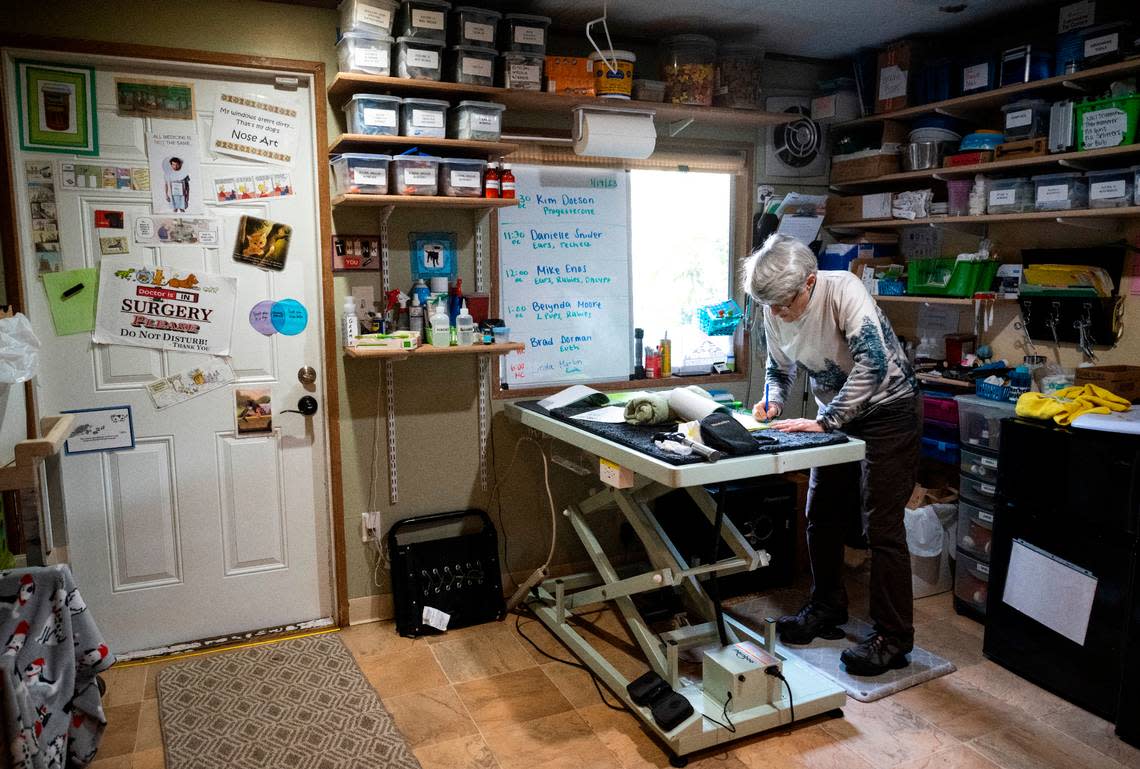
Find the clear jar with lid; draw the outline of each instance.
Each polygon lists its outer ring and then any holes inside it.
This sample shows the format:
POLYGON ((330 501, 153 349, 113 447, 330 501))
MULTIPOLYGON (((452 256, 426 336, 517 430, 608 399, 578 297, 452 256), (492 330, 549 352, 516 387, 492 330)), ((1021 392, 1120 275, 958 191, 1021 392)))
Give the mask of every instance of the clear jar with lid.
POLYGON ((745 44, 721 45, 716 61, 714 103, 717 106, 754 109, 759 107, 761 102, 761 67, 764 56, 764 50, 757 46, 745 44))
POLYGON ((662 42, 660 58, 662 79, 666 82, 666 102, 704 106, 711 106, 713 102, 715 79, 716 41, 706 36, 694 34, 672 36, 662 42))

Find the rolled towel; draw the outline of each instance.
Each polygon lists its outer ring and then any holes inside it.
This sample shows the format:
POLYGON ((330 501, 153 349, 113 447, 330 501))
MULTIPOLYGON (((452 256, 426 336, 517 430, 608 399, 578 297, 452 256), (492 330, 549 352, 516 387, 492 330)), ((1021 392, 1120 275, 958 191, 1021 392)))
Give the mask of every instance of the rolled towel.
POLYGON ((625 405, 625 421, 630 424, 636 424, 655 425, 670 422, 670 414, 669 401, 665 396, 655 393, 647 393, 630 399, 625 405))

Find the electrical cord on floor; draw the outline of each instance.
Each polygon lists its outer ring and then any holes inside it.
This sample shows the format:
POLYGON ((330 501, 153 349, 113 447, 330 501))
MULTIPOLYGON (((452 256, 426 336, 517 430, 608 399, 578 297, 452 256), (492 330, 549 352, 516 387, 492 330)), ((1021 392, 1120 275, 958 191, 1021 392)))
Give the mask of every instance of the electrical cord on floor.
MULTIPOLYGON (((518 439, 511 459, 503 476, 508 477, 518 457, 519 449, 524 441, 532 443, 539 449, 543 464, 543 471, 544 485, 548 501, 551 518, 551 539, 550 546, 546 560, 540 570, 549 569, 555 553, 557 533, 557 517, 549 477, 549 464, 544 446, 537 440, 528 436, 523 436, 518 439)), ((501 482, 496 471, 495 485, 492 490, 490 499, 497 499, 497 509, 500 529, 504 536, 504 566, 517 592, 518 586, 513 577, 507 555, 505 528, 503 524, 501 496, 499 490, 501 482)))
POLYGON ((626 711, 624 704, 612 705, 607 699, 597 676, 591 669, 584 664, 560 658, 550 654, 541 648, 528 636, 523 632, 521 622, 522 614, 517 612, 515 627, 518 634, 537 651, 544 656, 552 660, 584 671, 589 674, 602 702, 610 709, 620 711, 626 711))
POLYGON ((785 725, 789 726, 795 723, 794 701, 790 685, 786 678, 780 670, 774 666, 765 670, 767 674, 776 678, 783 682, 788 694, 790 713, 791 720, 785 725))
POLYGON ((702 712, 702 716, 706 719, 732 733, 736 733, 737 729, 731 720, 728 714, 727 709, 732 699, 732 693, 728 692, 722 711, 722 716, 727 723, 723 723, 702 712))

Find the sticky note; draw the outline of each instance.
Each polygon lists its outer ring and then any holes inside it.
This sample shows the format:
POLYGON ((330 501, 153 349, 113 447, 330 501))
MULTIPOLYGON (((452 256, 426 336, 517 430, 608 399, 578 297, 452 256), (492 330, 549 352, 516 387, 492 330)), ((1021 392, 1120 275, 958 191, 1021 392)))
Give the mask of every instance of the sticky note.
POLYGON ((94 267, 60 272, 44 273, 42 277, 56 332, 60 336, 94 331, 97 291, 97 271, 94 267), (83 287, 72 293, 65 299, 62 295, 79 285, 83 287))

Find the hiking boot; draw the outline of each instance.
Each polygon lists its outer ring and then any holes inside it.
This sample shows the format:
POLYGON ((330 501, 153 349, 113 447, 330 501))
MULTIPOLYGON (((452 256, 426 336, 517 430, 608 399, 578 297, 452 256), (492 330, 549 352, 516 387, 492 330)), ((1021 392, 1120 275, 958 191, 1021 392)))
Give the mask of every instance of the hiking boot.
POLYGON ((880 675, 890 670, 904 668, 910 664, 902 644, 879 633, 874 633, 858 644, 842 652, 840 657, 849 674, 872 677, 880 675))
POLYGON ((781 642, 789 644, 808 644, 817 637, 832 640, 843 638, 845 634, 838 626, 848 622, 847 611, 828 608, 810 601, 796 614, 782 617, 777 622, 777 629, 781 642))

